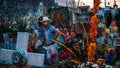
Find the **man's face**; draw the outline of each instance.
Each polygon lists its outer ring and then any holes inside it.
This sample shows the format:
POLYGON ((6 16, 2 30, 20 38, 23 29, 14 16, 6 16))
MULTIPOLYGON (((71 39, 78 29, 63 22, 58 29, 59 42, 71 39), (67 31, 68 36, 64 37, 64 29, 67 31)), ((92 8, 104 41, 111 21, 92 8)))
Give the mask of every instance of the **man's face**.
POLYGON ((43 24, 46 28, 49 24, 51 22, 49 21, 44 21, 43 24))

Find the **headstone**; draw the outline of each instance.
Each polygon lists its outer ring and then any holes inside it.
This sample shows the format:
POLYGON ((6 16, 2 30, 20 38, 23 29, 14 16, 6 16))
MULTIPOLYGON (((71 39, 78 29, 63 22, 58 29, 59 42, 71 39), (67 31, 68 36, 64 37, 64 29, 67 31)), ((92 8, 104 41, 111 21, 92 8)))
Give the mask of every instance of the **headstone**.
POLYGON ((12 62, 12 55, 14 51, 14 50, 1 49, 0 50, 0 60, 10 62, 12 62))
POLYGON ((31 53, 28 53, 28 64, 34 66, 42 67, 44 63, 44 54, 31 53))
POLYGON ((24 51, 27 51, 28 41, 29 37, 29 33, 25 32, 18 32, 17 39, 16 48, 21 48, 26 50, 24 51))
MULTIPOLYGON (((45 58, 44 54, 28 53, 27 52, 28 56, 28 64, 32 66, 35 66, 42 67, 44 63, 44 56, 45 58)), ((17 39, 16 48, 21 48, 26 50, 27 51, 28 40, 29 38, 29 33, 25 32, 18 32, 17 39)), ((14 51, 14 50, 0 49, 0 60, 8 62, 11 62, 12 60, 12 55, 14 51)))

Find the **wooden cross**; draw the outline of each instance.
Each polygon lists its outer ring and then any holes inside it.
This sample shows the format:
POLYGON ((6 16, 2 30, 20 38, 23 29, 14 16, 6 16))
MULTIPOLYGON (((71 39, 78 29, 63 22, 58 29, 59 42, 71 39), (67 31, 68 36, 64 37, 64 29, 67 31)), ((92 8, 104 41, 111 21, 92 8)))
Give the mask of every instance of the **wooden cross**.
MULTIPOLYGON (((27 52, 28 56, 27 54, 28 58, 28 65, 35 66, 42 67, 44 63, 44 56, 45 58, 44 54, 31 53, 27 52)), ((28 41, 29 37, 29 33, 25 32, 18 32, 17 39, 16 47, 17 49, 20 48, 24 49, 26 52, 27 50, 28 41)), ((15 50, 2 49, 1 47, 0 52, 0 60, 6 61, 7 62, 11 62, 12 60, 12 55, 14 51, 15 50)))

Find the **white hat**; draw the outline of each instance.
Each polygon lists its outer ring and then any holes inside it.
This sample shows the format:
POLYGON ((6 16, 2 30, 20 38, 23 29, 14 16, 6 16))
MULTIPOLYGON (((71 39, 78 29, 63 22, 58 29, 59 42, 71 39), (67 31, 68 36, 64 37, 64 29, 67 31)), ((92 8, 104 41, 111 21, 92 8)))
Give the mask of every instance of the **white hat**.
POLYGON ((42 22, 46 21, 50 21, 51 20, 47 17, 43 17, 43 21, 42 22))

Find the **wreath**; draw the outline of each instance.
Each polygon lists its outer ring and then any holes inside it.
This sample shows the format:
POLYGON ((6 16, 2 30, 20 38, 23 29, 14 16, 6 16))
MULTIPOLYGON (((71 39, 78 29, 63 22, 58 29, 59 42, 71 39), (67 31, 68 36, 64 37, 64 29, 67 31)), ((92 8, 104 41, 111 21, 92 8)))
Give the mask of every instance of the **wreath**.
POLYGON ((12 61, 14 65, 19 66, 25 66, 28 60, 27 57, 27 52, 23 49, 17 49, 13 52, 12 57, 12 61))

